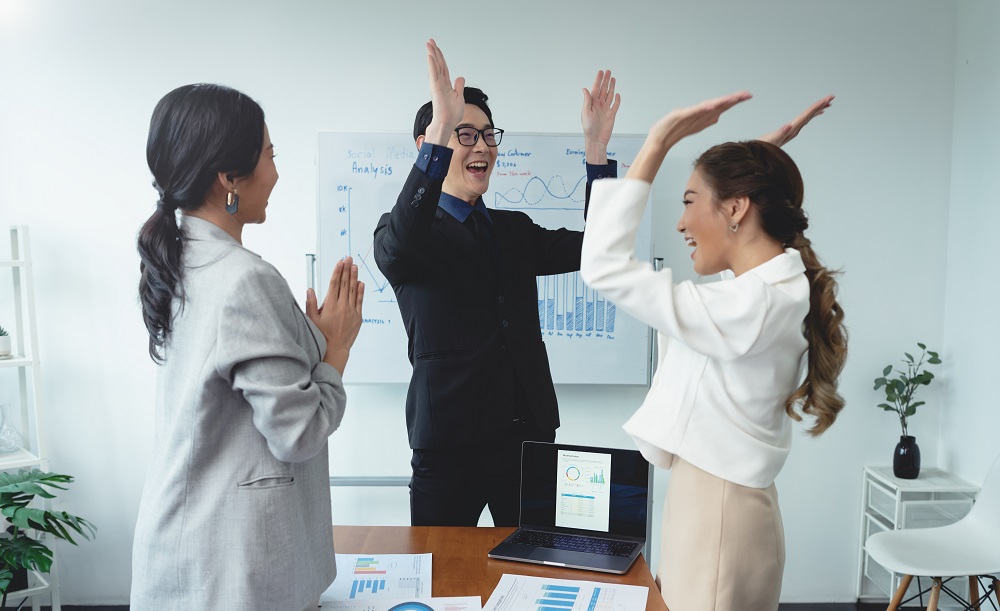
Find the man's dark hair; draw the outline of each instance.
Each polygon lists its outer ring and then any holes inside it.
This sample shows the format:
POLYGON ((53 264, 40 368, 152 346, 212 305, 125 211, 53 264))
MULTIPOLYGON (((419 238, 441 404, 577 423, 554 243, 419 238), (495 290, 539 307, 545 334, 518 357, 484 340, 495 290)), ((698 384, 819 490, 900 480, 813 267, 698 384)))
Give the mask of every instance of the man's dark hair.
MULTIPOLYGON (((464 87, 464 99, 466 104, 472 104, 479 108, 486 114, 491 126, 494 125, 491 111, 487 103, 489 97, 481 90, 474 87, 464 87)), ((432 102, 428 101, 417 111, 414 124, 413 135, 415 140, 420 136, 425 134, 427 128, 431 122, 433 117, 432 102)))

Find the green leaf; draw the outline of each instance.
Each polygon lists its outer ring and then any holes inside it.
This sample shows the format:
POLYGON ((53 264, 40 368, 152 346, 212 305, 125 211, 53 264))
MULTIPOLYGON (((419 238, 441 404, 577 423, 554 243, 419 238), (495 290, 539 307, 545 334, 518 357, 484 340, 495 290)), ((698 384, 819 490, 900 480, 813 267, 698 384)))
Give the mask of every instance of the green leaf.
POLYGON ((907 353, 903 353, 906 357, 908 363, 914 363, 914 360, 911 354, 907 353))
POLYGON ((922 350, 926 350, 926 345, 922 343, 918 342, 917 344, 922 350))
POLYGON ((887 376, 891 373, 892 369, 892 365, 889 365, 884 368, 883 373, 883 377, 887 376))
POLYGON ((61 490, 67 490, 59 483, 71 483, 74 479, 70 476, 43 472, 37 469, 32 469, 28 471, 21 471, 14 473, 0 472, 0 495, 7 494, 20 495, 25 494, 42 496, 46 498, 54 498, 54 494, 49 493, 43 486, 49 487, 61 490))
POLYGON ((925 405, 925 401, 919 401, 911 404, 910 408, 915 409, 920 406, 925 405))
POLYGON ((941 364, 942 361, 938 357, 935 353, 929 353, 933 355, 928 359, 928 363, 931 364, 941 364))
POLYGON ((91 536, 95 534, 96 530, 91 524, 84 519, 62 512, 55 512, 36 508, 16 507, 9 516, 6 507, 3 511, 9 522, 22 529, 31 529, 48 533, 56 537, 67 541, 75 545, 77 544, 65 527, 66 525, 84 538, 89 540, 91 536))
POLYGON ((43 544, 23 534, 12 538, 0 538, 0 558, 9 565, 21 568, 33 569, 46 573, 50 571, 52 560, 52 551, 43 544))
POLYGON ((906 408, 905 412, 905 416, 909 417, 914 415, 916 410, 915 411, 915 406, 911 405, 906 408))
POLYGON ((32 538, 29 533, 40 532, 76 544, 75 536, 90 540, 96 533, 96 527, 85 519, 60 511, 46 510, 28 505, 37 497, 54 498, 54 491, 67 489, 62 485, 73 482, 73 477, 34 469, 23 469, 17 472, 0 472, 0 513, 11 526, 7 529, 8 536, 0 534, 0 593, 5 593, 9 583, 10 568, 24 568, 48 573, 52 563, 52 551, 43 543, 32 538))

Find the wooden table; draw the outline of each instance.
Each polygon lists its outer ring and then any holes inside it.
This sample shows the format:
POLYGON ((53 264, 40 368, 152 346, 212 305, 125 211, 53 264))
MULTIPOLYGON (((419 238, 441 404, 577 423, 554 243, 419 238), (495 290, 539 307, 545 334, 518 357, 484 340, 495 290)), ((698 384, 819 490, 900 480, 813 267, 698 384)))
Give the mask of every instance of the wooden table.
POLYGON ((566 579, 648 586, 646 611, 667 611, 643 556, 639 556, 629 571, 623 575, 619 575, 492 559, 486 554, 514 530, 512 527, 408 527, 386 526, 333 526, 336 552, 355 554, 410 553, 433 553, 432 596, 481 596, 484 606, 504 573, 559 579, 566 579))

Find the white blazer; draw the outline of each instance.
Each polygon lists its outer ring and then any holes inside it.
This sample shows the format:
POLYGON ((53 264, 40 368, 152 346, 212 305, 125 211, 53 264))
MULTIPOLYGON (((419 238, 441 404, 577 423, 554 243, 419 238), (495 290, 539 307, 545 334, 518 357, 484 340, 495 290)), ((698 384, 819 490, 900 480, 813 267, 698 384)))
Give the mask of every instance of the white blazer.
POLYGON ((322 360, 326 347, 324 336, 299 308, 286 283, 275 268, 247 250, 216 225, 194 217, 183 217, 183 301, 174 298, 174 325, 165 350, 166 362, 159 370, 156 393, 154 446, 134 534, 131 610, 186 611, 191 609, 300 610, 317 601, 336 575, 332 528, 327 439, 341 422, 347 401, 339 372, 322 360))
POLYGON ((670 467, 674 454, 708 473, 741 485, 764 489, 772 483, 784 463, 791 446, 791 421, 784 409, 785 401, 801 382, 807 345, 801 325, 809 309, 810 288, 800 254, 792 248, 738 277, 699 284, 688 281, 675 283, 669 267, 658 271, 634 256, 635 238, 651 189, 650 183, 632 179, 607 179, 594 182, 582 252, 581 273, 584 280, 623 310, 657 330, 658 364, 650 389, 641 407, 623 426, 649 461, 665 469, 670 467))

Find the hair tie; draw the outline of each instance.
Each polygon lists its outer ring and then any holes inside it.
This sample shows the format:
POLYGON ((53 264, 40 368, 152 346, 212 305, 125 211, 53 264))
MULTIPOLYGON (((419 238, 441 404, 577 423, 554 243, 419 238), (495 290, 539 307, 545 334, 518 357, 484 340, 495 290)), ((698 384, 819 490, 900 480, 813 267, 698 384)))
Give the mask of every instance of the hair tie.
POLYGON ((170 216, 172 217, 175 213, 177 206, 168 203, 164 201, 162 197, 156 201, 156 208, 158 212, 166 216, 170 216))

